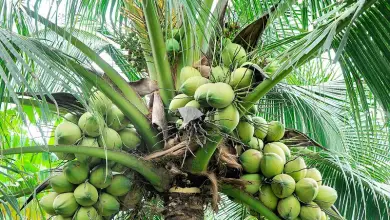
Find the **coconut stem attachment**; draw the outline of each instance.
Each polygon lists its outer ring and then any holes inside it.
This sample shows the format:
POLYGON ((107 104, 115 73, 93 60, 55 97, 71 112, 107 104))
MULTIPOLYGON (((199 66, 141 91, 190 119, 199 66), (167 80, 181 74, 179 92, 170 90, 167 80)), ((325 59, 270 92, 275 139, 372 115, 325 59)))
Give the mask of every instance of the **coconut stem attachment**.
POLYGON ((33 146, 16 148, 12 148, 1 151, 1 156, 8 155, 27 153, 55 152, 83 154, 89 156, 96 157, 116 162, 125 166, 139 173, 144 177, 154 186, 156 190, 160 192, 167 191, 169 188, 169 175, 165 170, 156 168, 149 162, 145 161, 140 158, 134 156, 124 152, 120 152, 116 151, 106 150, 94 147, 89 147, 70 145, 60 145, 56 146, 48 146, 48 148, 45 146, 33 146))

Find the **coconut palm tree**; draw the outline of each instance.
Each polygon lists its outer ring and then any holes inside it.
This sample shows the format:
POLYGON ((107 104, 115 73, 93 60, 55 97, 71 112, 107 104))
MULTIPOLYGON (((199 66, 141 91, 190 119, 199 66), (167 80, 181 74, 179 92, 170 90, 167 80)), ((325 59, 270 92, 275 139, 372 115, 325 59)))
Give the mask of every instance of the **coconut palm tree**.
POLYGON ((207 79, 212 68, 224 64, 223 51, 231 41, 242 46, 256 75, 249 89, 236 90, 236 103, 242 116, 253 110, 268 121, 281 121, 287 128, 282 141, 304 158, 308 166, 317 168, 322 174, 322 181, 336 189, 339 196, 334 206, 324 211, 334 219, 389 219, 390 213, 390 156, 389 152, 390 68, 389 23, 390 3, 386 0, 335 1, 303 0, 262 1, 246 0, 186 0, 153 1, 149 0, 75 1, 30 1, 0 0, 0 96, 1 106, 0 217, 7 219, 42 219, 45 214, 36 201, 40 196, 50 190, 45 179, 62 168, 65 162, 57 158, 54 153, 75 153, 104 159, 125 166, 125 172, 134 174, 133 187, 115 217, 121 219, 155 218, 174 219, 243 219, 249 214, 268 219, 281 218, 255 197, 245 192, 245 182, 238 180, 242 172, 234 145, 240 142, 234 133, 220 131, 219 127, 207 128, 207 117, 212 117, 189 107, 173 112, 168 109, 180 89, 181 70, 187 66, 197 68, 207 79), (129 151, 73 145, 55 145, 54 130, 66 113, 80 114, 86 111, 96 112, 89 99, 99 90, 115 104, 134 127, 143 141, 136 150, 129 151), (179 117, 185 125, 175 123, 179 117), (176 38, 176 43, 166 43, 176 38))

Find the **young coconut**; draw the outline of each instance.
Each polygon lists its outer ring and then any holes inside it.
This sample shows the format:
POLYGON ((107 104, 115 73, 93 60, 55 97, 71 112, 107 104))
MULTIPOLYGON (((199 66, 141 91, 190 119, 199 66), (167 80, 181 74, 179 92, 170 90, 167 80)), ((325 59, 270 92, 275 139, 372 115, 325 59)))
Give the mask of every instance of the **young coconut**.
POLYGON ((268 208, 274 211, 276 209, 278 202, 278 197, 274 194, 270 185, 262 185, 260 188, 259 194, 259 198, 262 203, 268 208))
POLYGON ((256 137, 262 139, 263 141, 266 136, 268 131, 268 124, 266 120, 264 118, 260 117, 252 117, 252 119, 255 129, 254 134, 256 137))
POLYGON ((64 174, 65 173, 60 173, 60 174, 53 176, 50 178, 49 183, 51 187, 56 193, 61 194, 59 193, 73 192, 73 191, 76 187, 76 186, 68 181, 64 174))
POLYGON ((132 181, 131 183, 130 179, 123 175, 119 174, 118 175, 114 175, 111 185, 106 188, 106 192, 114 196, 122 196, 128 193, 130 190, 132 186, 132 181))
POLYGON ((250 142, 253 137, 254 132, 254 128, 252 124, 250 122, 246 121, 240 121, 237 126, 236 129, 237 132, 240 138, 243 143, 247 143, 250 142))
POLYGON ((240 118, 238 110, 232 105, 230 105, 225 108, 221 109, 217 109, 217 110, 214 116, 214 122, 218 127, 220 130, 226 133, 230 133, 237 127, 240 118))
POLYGON ((278 155, 283 159, 283 163, 286 163, 286 157, 284 152, 279 146, 272 143, 269 143, 265 145, 263 151, 265 153, 274 153, 278 155))
POLYGON ((76 124, 78 123, 79 117, 71 113, 68 113, 64 115, 64 119, 69 122, 76 124))
POLYGON ((270 178, 282 173, 283 171, 283 165, 284 167, 283 159, 278 155, 274 153, 265 153, 263 157, 260 164, 261 171, 265 177, 270 178))
POLYGON ((248 145, 251 149, 262 150, 264 145, 263 141, 260 139, 255 137, 251 137, 251 139, 248 143, 248 145))
POLYGON ((195 68, 190 66, 185 66, 187 67, 183 67, 180 72, 180 77, 178 78, 180 78, 179 82, 180 80, 180 85, 182 85, 185 81, 191 77, 198 76, 202 76, 200 72, 196 69, 195 68))
POLYGON ((309 178, 304 178, 300 180, 299 180, 296 185, 295 193, 300 201, 305 203, 309 203, 313 201, 316 197, 318 193, 318 189, 319 189, 317 182, 313 179, 309 178))
POLYGON ((94 186, 99 189, 103 189, 108 187, 111 183, 113 178, 111 169, 109 167, 107 170, 105 164, 103 164, 96 167, 92 170, 90 175, 89 182, 94 186))
POLYGON ((169 107, 169 111, 173 112, 174 111, 185 106, 186 104, 192 100, 192 98, 184 94, 180 94, 176 96, 171 100, 169 107))
POLYGON ((217 82, 219 83, 214 83, 214 85, 210 87, 209 88, 207 92, 206 99, 208 105, 214 108, 224 108, 230 105, 233 101, 235 97, 235 94, 231 86, 225 83, 217 82))
POLYGON ((228 43, 230 44, 226 44, 221 54, 224 66, 229 67, 231 64, 240 66, 241 65, 247 61, 247 56, 246 52, 244 48, 238 44, 232 43, 228 43))
POLYGON ((78 125, 85 134, 91 137, 96 137, 100 135, 101 128, 102 130, 104 126, 104 120, 102 117, 98 115, 94 115, 89 112, 85 112, 80 118, 78 122, 78 125))
POLYGON ((230 77, 229 85, 231 85, 234 89, 238 89, 248 87, 251 85, 252 85, 254 79, 253 76, 253 71, 249 69, 245 68, 237 68, 237 69, 233 71, 230 77))
POLYGON ((110 149, 121 149, 123 144, 122 141, 121 136, 114 130, 110 128, 106 127, 105 127, 102 132, 102 134, 103 135, 99 136, 98 141, 100 147, 110 149))
POLYGON ((102 219, 101 215, 100 217, 97 211, 94 207, 80 207, 80 208, 76 213, 74 216, 74 220, 102 220, 102 219))
POLYGON ((297 218, 299 216, 301 207, 299 201, 292 195, 289 196, 289 197, 282 199, 278 202, 277 209, 278 212, 280 216, 284 219, 292 220, 297 218))
POLYGON ((325 212, 321 211, 321 220, 327 220, 328 219, 325 212))
POLYGON ((306 164, 303 158, 301 157, 297 157, 293 159, 292 159, 286 163, 284 168, 284 172, 294 178, 295 181, 297 182, 306 176, 307 169, 306 164))
POLYGON ((64 217, 60 215, 55 215, 57 216, 54 216, 50 219, 53 220, 72 220, 72 217, 64 217))
POLYGON ((322 176, 320 172, 315 168, 309 168, 311 169, 307 169, 307 172, 305 177, 307 178, 311 178, 315 180, 317 182, 318 186, 321 186, 322 184, 322 176))
POLYGON ((271 121, 268 126, 268 130, 266 138, 268 142, 274 142, 278 141, 283 138, 285 131, 285 127, 281 122, 277 121, 271 121))
POLYGON ((134 129, 128 128, 126 128, 118 132, 123 143, 123 146, 128 150, 133 150, 137 148, 140 145, 141 141, 141 140, 137 133, 134 129))
POLYGON ((202 85, 209 83, 209 80, 201 76, 194 76, 189 78, 185 81, 184 81, 179 90, 181 92, 188 96, 194 96, 196 90, 202 85))
POLYGON ((212 83, 209 83, 202 85, 195 91, 194 98, 200 105, 205 107, 209 106, 207 102, 207 95, 210 89, 211 90, 214 86, 216 84, 212 83))
POLYGON ((200 109, 201 105, 195 100, 193 100, 189 102, 184 106, 187 107, 193 107, 199 109, 200 109))
POLYGON ((112 105, 112 101, 100 91, 96 91, 89 99, 89 103, 100 113, 103 115, 105 115, 112 105))
POLYGON ((209 78, 210 78, 211 81, 216 82, 225 82, 228 78, 228 73, 229 69, 225 67, 221 66, 216 66, 218 67, 212 67, 212 70, 209 78))
POLYGON ((257 173, 260 169, 260 164, 262 160, 263 156, 262 152, 252 149, 250 149, 241 154, 240 158, 240 162, 243 167, 244 170, 249 173, 257 173))
POLYGON ((55 213, 64 217, 70 217, 75 213, 79 206, 75 199, 74 194, 72 193, 62 193, 64 194, 60 194, 54 199, 53 204, 53 208, 55 211, 55 213))
MULTIPOLYGON (((57 126, 55 130, 55 139, 56 145, 75 145, 81 138, 81 131, 79 127, 75 124, 67 121, 64 121, 57 126)), ((74 154, 62 153, 56 153, 56 154, 59 159, 66 160, 71 160, 75 158, 74 154)))
POLYGON ((299 215, 302 220, 321 220, 322 216, 320 207, 315 203, 313 202, 309 203, 311 204, 307 204, 302 206, 300 211, 300 215, 299 215))
POLYGON ((39 200, 39 204, 45 212, 51 215, 55 215, 56 214, 54 208, 53 209, 53 204, 54 200, 59 194, 55 192, 49 192, 48 194, 44 196, 39 200))
POLYGON ((272 190, 277 197, 280 198, 285 198, 293 194, 296 186, 295 180, 290 176, 286 174, 278 174, 280 175, 276 175, 272 180, 271 186, 272 190))
POLYGON ((280 142, 272 142, 272 144, 274 144, 278 146, 283 150, 287 160, 289 158, 291 157, 291 153, 290 150, 284 143, 280 142))
POLYGON ((327 209, 331 207, 335 202, 337 200, 338 194, 337 196, 337 191, 331 187, 322 185, 323 186, 319 186, 318 193, 314 201, 315 202, 323 209, 327 209))
POLYGON ((261 175, 257 174, 244 174, 246 175, 242 175, 240 179, 248 181, 246 185, 244 190, 249 193, 252 194, 256 193, 258 191, 261 184, 262 179, 261 175))
POLYGON ((102 193, 99 197, 99 199, 97 203, 94 206, 100 215, 105 216, 110 216, 114 214, 119 211, 120 207, 120 205, 117 199, 113 196, 107 193, 102 193))
POLYGON ((80 184, 85 181, 88 177, 89 171, 89 167, 85 164, 79 161, 70 161, 64 166, 63 171, 63 172, 67 180, 71 183, 76 184, 80 184))
POLYGON ((115 131, 119 131, 125 128, 130 122, 120 109, 115 105, 113 105, 109 110, 107 114, 107 123, 108 127, 109 127, 115 130, 115 131))
POLYGON ((166 51, 169 53, 170 52, 179 52, 180 50, 180 46, 179 42, 175 39, 173 38, 169 38, 171 39, 167 39, 165 43, 166 47, 166 51))
POLYGON ((91 206, 97 202, 98 198, 98 192, 96 188, 91 184, 87 182, 80 184, 75 190, 74 192, 74 196, 78 204, 79 204, 82 206, 91 206))
MULTIPOLYGON (((75 156, 77 159, 77 160, 90 166, 90 167, 94 166, 99 163, 100 163, 101 159, 96 157, 91 157, 84 154, 75 154, 75 156)), ((97 147, 98 149, 99 145, 97 139, 89 137, 84 137, 80 143, 77 145, 84 146, 93 147, 97 147)))

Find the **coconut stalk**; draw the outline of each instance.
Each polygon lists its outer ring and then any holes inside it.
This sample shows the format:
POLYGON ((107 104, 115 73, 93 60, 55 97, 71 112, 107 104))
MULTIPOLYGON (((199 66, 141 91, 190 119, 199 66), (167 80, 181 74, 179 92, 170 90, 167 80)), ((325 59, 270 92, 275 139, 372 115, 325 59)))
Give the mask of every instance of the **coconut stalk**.
POLYGON ((131 103, 124 99, 121 94, 120 94, 112 88, 113 87, 100 77, 90 72, 83 67, 81 65, 70 59, 65 58, 70 65, 75 71, 77 73, 87 80, 91 83, 95 85, 114 103, 133 124, 142 137, 145 141, 150 151, 152 151, 163 148, 163 142, 159 138, 158 133, 155 128, 151 125, 150 121, 131 103))
POLYGON ((193 158, 191 165, 191 172, 195 173, 199 173, 207 170, 209 162, 218 146, 218 145, 222 139, 222 135, 212 135, 214 136, 209 136, 207 141, 205 145, 204 146, 199 148, 195 154, 195 158, 193 158))
POLYGON ((172 76, 165 45, 164 38, 160 24, 158 18, 155 2, 151 0, 142 0, 143 6, 144 15, 147 27, 149 38, 157 74, 157 81, 160 88, 160 95, 162 99, 165 106, 167 107, 174 96, 174 91, 175 89, 172 76))
POLYGON ((241 190, 231 185, 222 185, 220 188, 221 192, 235 199, 240 201, 245 204, 249 206, 251 210, 253 210, 259 213, 267 219, 270 220, 281 220, 274 212, 270 210, 263 204, 252 196, 241 190))
POLYGON ((129 101, 135 106, 145 115, 149 113, 148 109, 144 102, 138 94, 134 90, 117 72, 114 68, 101 58, 98 54, 77 38, 70 33, 43 17, 26 7, 24 8, 28 14, 36 19, 42 23, 47 27, 56 33, 61 36, 66 40, 85 54, 89 58, 94 62, 104 71, 107 76, 119 89, 123 93, 125 98, 129 101))
POLYGON ((48 146, 33 146, 13 148, 2 150, 1 153, 2 156, 18 154, 31 153, 54 152, 68 153, 81 154, 85 155, 109 160, 110 161, 116 162, 129 168, 139 173, 152 184, 157 191, 162 192, 168 190, 169 186, 169 175, 163 168, 155 167, 152 163, 145 161, 140 158, 124 152, 115 151, 111 150, 106 150, 101 148, 80 146, 72 145, 59 145, 55 146, 51 145, 48 146))

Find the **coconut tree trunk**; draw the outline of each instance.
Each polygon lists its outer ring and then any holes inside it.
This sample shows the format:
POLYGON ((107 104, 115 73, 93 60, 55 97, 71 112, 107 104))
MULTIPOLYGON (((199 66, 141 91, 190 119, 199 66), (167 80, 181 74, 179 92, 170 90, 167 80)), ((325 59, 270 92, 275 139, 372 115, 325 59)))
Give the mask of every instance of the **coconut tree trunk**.
POLYGON ((204 210, 205 200, 201 193, 172 192, 174 193, 167 193, 164 198, 164 203, 165 208, 164 215, 164 219, 169 220, 200 220, 204 219, 204 210))

